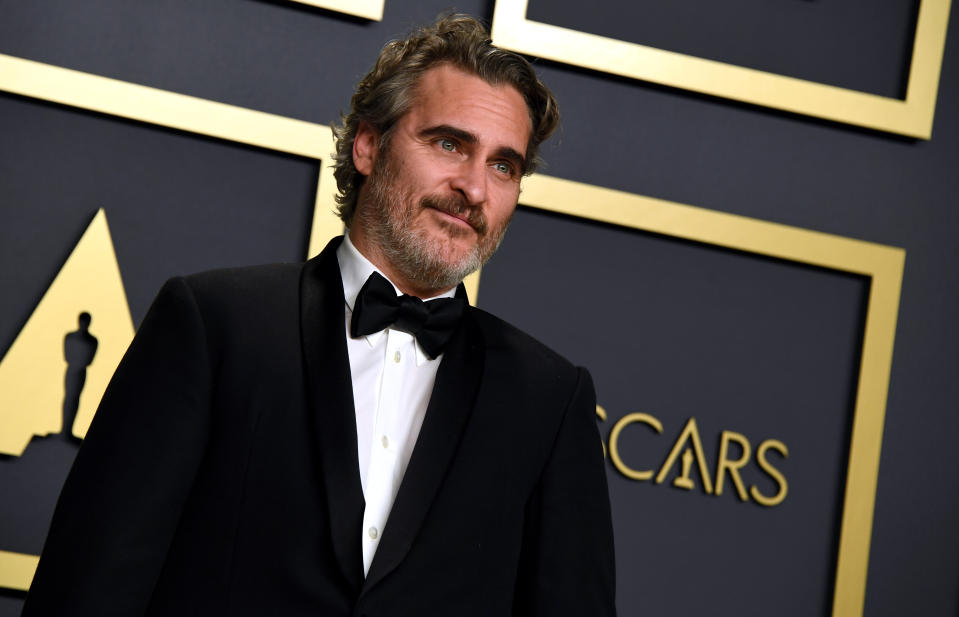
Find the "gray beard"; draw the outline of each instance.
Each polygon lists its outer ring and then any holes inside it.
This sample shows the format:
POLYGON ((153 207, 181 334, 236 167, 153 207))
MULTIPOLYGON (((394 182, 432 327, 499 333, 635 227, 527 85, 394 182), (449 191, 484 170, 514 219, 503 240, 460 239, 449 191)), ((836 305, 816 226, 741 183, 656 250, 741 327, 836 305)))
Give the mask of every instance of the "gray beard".
POLYGON ((460 258, 451 261, 449 254, 453 249, 453 236, 464 231, 450 225, 451 237, 438 242, 426 229, 414 224, 413 219, 422 209, 433 206, 445 211, 459 211, 469 207, 458 198, 427 198, 410 208, 411 194, 396 186, 394 164, 387 149, 377 162, 367 181, 365 206, 357 212, 360 222, 391 265, 417 286, 425 289, 436 290, 448 289, 455 286, 467 276, 485 264, 502 242, 506 227, 489 230, 481 212, 472 212, 470 218, 481 235, 478 244, 460 258))

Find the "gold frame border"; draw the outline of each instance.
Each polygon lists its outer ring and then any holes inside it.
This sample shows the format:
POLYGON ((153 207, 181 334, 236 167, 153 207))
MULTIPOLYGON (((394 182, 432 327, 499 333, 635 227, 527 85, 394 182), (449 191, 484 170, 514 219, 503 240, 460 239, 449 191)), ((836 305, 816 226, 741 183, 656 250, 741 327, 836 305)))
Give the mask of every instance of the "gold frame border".
POLYGON ((845 487, 833 603, 833 617, 862 617, 880 452, 905 256, 902 249, 759 220, 547 176, 535 175, 526 180, 521 197, 521 204, 544 210, 698 242, 865 276, 871 278, 845 487))
MULTIPOLYGON (((862 615, 880 451, 905 255, 901 249, 700 208, 543 175, 535 175, 525 180, 520 204, 529 207, 757 254, 866 276, 871 278, 845 490, 834 594, 833 617, 858 617, 862 615)), ((38 99, 324 161, 334 149, 329 127, 138 85, 0 54, 0 90, 38 99)), ((333 213, 333 193, 319 188, 336 186, 330 166, 321 166, 310 240, 310 255, 314 255, 329 238, 342 232, 342 225, 333 213)), ((0 587, 25 589, 37 557, 0 551, 0 587)))
POLYGON ((291 1, 314 6, 337 12, 348 14, 374 21, 381 21, 383 16, 385 0, 291 0, 291 1))
POLYGON ((627 77, 820 118, 923 139, 931 139, 934 114, 951 0, 920 0, 918 17, 905 100, 896 99, 719 62, 551 25, 526 19, 528 0, 496 0, 491 30, 494 42, 499 46, 538 57, 627 77))

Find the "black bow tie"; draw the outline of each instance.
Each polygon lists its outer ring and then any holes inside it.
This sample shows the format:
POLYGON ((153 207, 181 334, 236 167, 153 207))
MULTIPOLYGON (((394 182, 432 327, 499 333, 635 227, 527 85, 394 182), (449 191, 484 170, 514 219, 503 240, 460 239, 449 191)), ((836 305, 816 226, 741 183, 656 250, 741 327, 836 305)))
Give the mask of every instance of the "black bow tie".
POLYGON ((435 299, 424 302, 419 298, 408 295, 397 296, 393 286, 380 274, 373 272, 359 292, 354 304, 351 322, 351 336, 355 338, 377 332, 390 326, 413 335, 422 348, 432 360, 442 352, 452 335, 465 308, 465 299, 461 297, 435 299))

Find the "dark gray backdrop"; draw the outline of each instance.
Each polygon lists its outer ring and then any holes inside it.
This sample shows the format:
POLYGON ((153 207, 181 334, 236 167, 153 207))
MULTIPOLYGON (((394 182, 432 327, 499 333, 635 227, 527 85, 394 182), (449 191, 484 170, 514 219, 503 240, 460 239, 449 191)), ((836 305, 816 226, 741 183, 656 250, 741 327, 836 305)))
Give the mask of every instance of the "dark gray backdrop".
MULTIPOLYGON (((779 438, 790 447, 789 459, 769 458, 789 478, 790 494, 782 505, 770 509, 739 501, 729 483, 720 498, 693 491, 630 481, 609 468, 616 529, 620 611, 625 615, 829 615, 837 528, 867 280, 832 272, 521 209, 501 252, 484 271, 479 304, 525 328, 594 373, 600 401, 611 417, 599 426, 605 437, 615 419, 633 411, 652 413, 666 425, 662 437, 635 427, 622 434, 624 458, 636 467, 658 467, 688 417, 696 417, 713 469, 721 430, 741 431, 755 447, 765 438, 779 438)), ((767 110, 541 61, 540 74, 560 98, 565 121, 559 135, 545 150, 550 175, 905 248, 907 260, 882 456, 866 601, 866 616, 957 616, 959 534, 952 525, 959 510, 959 472, 953 456, 959 339, 951 320, 958 306, 956 264, 957 75, 957 49, 947 41, 933 139, 928 143, 767 110)), ((11 343, 98 207, 106 208, 135 323, 139 322, 161 282, 171 275, 227 265, 301 259, 305 255, 317 163, 2 94, 0 98, 0 351, 11 343)), ((287 1, 61 2, 0 2, 0 52, 259 110, 326 124, 337 116, 381 43, 449 7, 446 2, 387 0, 384 21, 375 24, 287 1)), ((917 2, 813 1, 593 2, 585 13, 581 3, 532 0, 530 17, 674 50, 896 97, 903 89, 917 2)), ((71 444, 36 441, 22 459, 0 458, 0 549, 38 552, 54 495, 72 456, 71 444)), ((0 591, 0 615, 18 614, 21 594, 0 591)), ((490 19, 493 3, 473 0, 457 8, 490 19)), ((742 475, 768 494, 775 490, 752 465, 742 475)))

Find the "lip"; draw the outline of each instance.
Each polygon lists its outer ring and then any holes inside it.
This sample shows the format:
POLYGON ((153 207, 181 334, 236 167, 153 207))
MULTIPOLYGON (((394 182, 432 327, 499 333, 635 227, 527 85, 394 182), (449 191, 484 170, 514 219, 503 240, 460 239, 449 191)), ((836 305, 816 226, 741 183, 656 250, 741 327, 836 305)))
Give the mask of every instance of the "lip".
POLYGON ((466 214, 461 216, 439 209, 430 207, 429 209, 437 213, 445 219, 449 220, 455 224, 475 231, 474 227, 470 223, 466 214))

